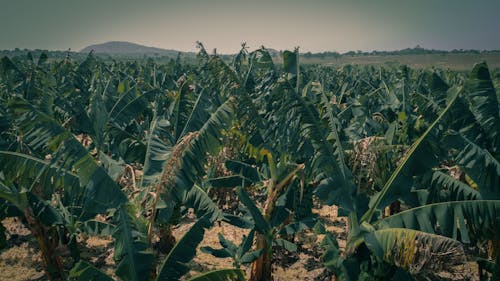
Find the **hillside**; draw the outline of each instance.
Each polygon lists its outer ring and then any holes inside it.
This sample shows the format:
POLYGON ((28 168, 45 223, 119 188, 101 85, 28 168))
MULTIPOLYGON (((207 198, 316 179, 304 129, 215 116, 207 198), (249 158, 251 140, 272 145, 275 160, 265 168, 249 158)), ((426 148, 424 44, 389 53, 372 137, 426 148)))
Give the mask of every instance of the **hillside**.
POLYGON ((93 49, 95 53, 102 54, 123 55, 146 54, 176 55, 179 51, 163 49, 159 48, 151 47, 146 46, 129 42, 119 41, 106 42, 106 43, 90 45, 84 48, 79 52, 84 53, 88 53, 93 49))

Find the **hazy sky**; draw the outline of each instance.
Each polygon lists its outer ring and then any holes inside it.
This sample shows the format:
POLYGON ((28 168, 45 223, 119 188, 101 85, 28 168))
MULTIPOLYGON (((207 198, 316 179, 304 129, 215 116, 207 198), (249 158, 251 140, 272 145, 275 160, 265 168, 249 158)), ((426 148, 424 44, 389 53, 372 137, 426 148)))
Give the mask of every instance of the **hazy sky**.
POLYGON ((425 48, 444 49, 500 49, 500 0, 310 0, 306 1, 290 0, 285 1, 197 0, 145 0, 139 1, 117 0, 0 0, 0 49, 26 48, 37 49, 79 50, 88 45, 110 41, 129 41, 150 46, 189 51, 195 51, 195 41, 202 41, 207 49, 217 48, 219 53, 233 53, 239 50, 241 42, 246 42, 253 49, 262 46, 277 49, 290 49, 298 45, 303 52, 364 50, 394 50, 420 45, 425 48))

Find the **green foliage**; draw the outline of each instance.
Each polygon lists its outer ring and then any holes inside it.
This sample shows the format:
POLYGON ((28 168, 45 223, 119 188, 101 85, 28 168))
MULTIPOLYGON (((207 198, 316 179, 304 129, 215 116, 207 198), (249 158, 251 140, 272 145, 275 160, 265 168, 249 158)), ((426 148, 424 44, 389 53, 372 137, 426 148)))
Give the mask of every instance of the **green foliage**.
MULTIPOLYGON (((273 245, 294 252, 299 247, 289 241, 291 236, 310 228, 324 234, 325 265, 340 280, 404 280, 441 278, 441 273, 458 274, 450 267, 466 263, 461 242, 481 247, 487 240, 498 241, 500 164, 500 121, 498 95, 486 64, 476 64, 470 74, 439 70, 416 70, 403 66, 300 66, 298 51, 284 51, 282 67, 275 66, 272 55, 264 48, 248 53, 245 43, 229 65, 223 57, 208 54, 200 43, 198 66, 182 65, 179 59, 163 65, 150 60, 143 62, 116 61, 105 63, 91 54, 78 63, 69 58, 55 62, 42 53, 36 61, 31 53, 22 58, 2 58, 0 65, 0 219, 16 215, 28 219, 45 254, 55 251, 46 238, 57 232, 75 262, 68 276, 77 280, 111 280, 105 274, 79 256, 76 238, 80 235, 113 235, 115 248, 116 275, 123 280, 178 280, 186 275, 205 230, 218 220, 251 230, 238 246, 219 234, 220 248, 203 247, 203 251, 218 257, 233 258, 235 268, 255 262, 270 261, 273 245), (335 236, 327 232, 313 215, 313 202, 338 205, 340 214, 349 214, 349 233, 346 252, 342 255, 335 236), (163 259, 153 249, 156 229, 174 224, 190 207, 198 220, 163 259), (241 216, 223 213, 209 195, 209 190, 228 190, 236 188, 241 216), (382 218, 381 211, 391 204, 403 206, 404 211, 396 210, 382 218)), ((221 269, 205 273, 190 280, 243 280, 243 270, 221 269)), ((479 256, 477 261, 491 272, 496 272, 498 255, 489 260, 479 256)), ((6 245, 5 230, 0 225, 0 248, 6 245)))
POLYGON ((470 201, 459 201, 430 204, 404 211, 383 219, 378 222, 380 228, 391 227, 396 227, 412 229, 423 231, 430 233, 435 233, 461 241, 466 243, 470 243, 472 239, 476 241, 478 240, 497 239, 499 231, 498 228, 499 223, 500 201, 496 200, 472 200, 470 201))
POLYGON ((146 228, 144 223, 135 217, 136 212, 131 205, 124 205, 117 210, 115 215, 117 223, 113 233, 113 237, 115 242, 114 253, 114 258, 117 262, 116 275, 125 280, 149 280, 153 258, 153 254, 151 249, 149 249, 146 234, 146 228))
POLYGON ((204 235, 205 229, 211 226, 210 221, 207 216, 203 216, 189 229, 170 252, 160 266, 158 275, 156 279, 158 281, 177 280, 189 271, 189 267, 187 263, 195 256, 197 246, 202 240, 204 235))
POLYGON ((248 235, 243 237, 241 244, 237 246, 233 243, 225 238, 221 233, 218 234, 219 242, 222 247, 223 248, 217 249, 208 246, 200 248, 202 252, 208 253, 218 258, 226 258, 231 257, 233 260, 233 264, 236 268, 240 268, 240 265, 247 265, 255 261, 262 253, 263 249, 251 251, 254 239, 255 230, 253 228, 248 235))
POLYGON ((83 261, 80 261, 70 270, 68 278, 74 278, 71 280, 86 281, 109 281, 113 280, 112 278, 108 276, 104 273, 88 263, 83 261))

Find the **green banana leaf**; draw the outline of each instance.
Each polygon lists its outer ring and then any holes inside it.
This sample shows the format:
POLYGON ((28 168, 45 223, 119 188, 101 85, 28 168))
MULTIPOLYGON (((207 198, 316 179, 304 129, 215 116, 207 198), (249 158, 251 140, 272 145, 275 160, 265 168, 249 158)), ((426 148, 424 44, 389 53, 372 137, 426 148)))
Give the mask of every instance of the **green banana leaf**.
POLYGON ((171 281, 178 280, 190 270, 188 263, 196 254, 196 249, 198 245, 202 240, 204 236, 205 229, 211 226, 210 221, 206 215, 197 221, 184 235, 177 243, 159 267, 159 272, 156 281, 171 281))
POLYGON ((109 276, 92 265, 88 263, 83 261, 78 261, 80 262, 76 263, 70 271, 68 276, 71 280, 82 281, 113 281, 113 279, 109 276))
POLYGON ((475 200, 473 201, 463 201, 445 202, 426 205, 401 212, 378 221, 376 225, 379 228, 405 228, 417 230, 433 234, 435 233, 461 241, 468 244, 474 240, 493 239, 498 239, 500 234, 500 200, 475 200))
POLYGON ((114 273, 122 279, 128 281, 149 280, 153 262, 153 251, 149 248, 149 244, 147 240, 147 230, 145 226, 141 224, 135 216, 135 213, 131 205, 123 205, 116 211, 115 218, 117 224, 114 230, 113 235, 115 245, 114 248, 114 259, 118 262, 114 273))

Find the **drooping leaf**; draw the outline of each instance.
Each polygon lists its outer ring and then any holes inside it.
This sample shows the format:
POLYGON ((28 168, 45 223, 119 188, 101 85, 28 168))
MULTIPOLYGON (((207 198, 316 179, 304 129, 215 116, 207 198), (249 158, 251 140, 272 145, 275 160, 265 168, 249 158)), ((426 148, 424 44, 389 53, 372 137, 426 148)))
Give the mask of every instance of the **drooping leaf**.
POLYGON ((255 225, 257 231, 262 234, 266 234, 271 230, 271 226, 268 223, 264 218, 261 212, 242 187, 238 187, 237 192, 238 196, 242 204, 246 206, 252 217, 254 221, 255 225))
POLYGON ((173 126, 175 140, 177 141, 183 136, 182 133, 186 125, 195 102, 194 92, 190 90, 190 81, 187 81, 182 84, 177 92, 176 101, 170 106, 174 108, 170 119, 173 126))
POLYGON ((119 187, 103 168, 98 165, 90 153, 77 141, 73 135, 49 116, 41 112, 34 106, 25 100, 20 99, 16 99, 11 102, 10 106, 18 118, 16 122, 23 134, 25 143, 35 150, 45 154, 53 153, 52 157, 57 166, 64 169, 71 170, 78 176, 81 186, 83 190, 82 203, 77 205, 83 206, 84 216, 89 219, 92 215, 106 212, 109 208, 113 208, 124 202, 126 198, 119 187))
POLYGON ((117 224, 114 230, 113 235, 115 245, 114 250, 114 257, 117 262, 117 266, 115 271, 117 276, 124 280, 149 280, 149 275, 152 269, 153 255, 152 249, 150 249, 147 239, 146 228, 141 226, 133 211, 132 206, 128 205, 124 205, 115 213, 117 224))
POLYGON ((229 258, 233 256, 229 251, 229 250, 224 248, 216 249, 209 246, 206 246, 201 248, 201 251, 208 254, 215 256, 213 257, 222 258, 229 258))
POLYGON ((76 263, 70 271, 68 276, 71 280, 84 281, 112 281, 113 279, 100 270, 88 263, 83 261, 78 261, 80 262, 76 263))
POLYGON ((69 171, 56 166, 47 161, 28 155, 20 153, 7 151, 0 151, 0 164, 3 174, 11 181, 15 182, 28 188, 32 186, 34 181, 38 182, 38 186, 43 190, 39 195, 49 199, 55 191, 63 191, 65 195, 64 198, 64 204, 67 205, 75 204, 79 199, 83 190, 80 186, 79 180, 77 176, 69 171))
POLYGON ((223 213, 203 189, 196 185, 188 192, 183 204, 187 207, 193 208, 197 217, 200 218, 207 215, 209 219, 212 223, 223 218, 223 213))
POLYGON ((499 228, 500 224, 500 200, 475 200, 473 201, 461 201, 445 202, 425 205, 420 207, 410 209, 388 217, 381 220, 377 223, 380 228, 405 228, 412 229, 434 234, 434 233, 455 239, 469 244, 472 240, 497 239, 500 232, 499 228))
POLYGON ((209 109, 212 105, 209 99, 208 91, 202 90, 199 94, 187 119, 184 126, 178 136, 182 136, 190 132, 198 131, 203 126, 205 121, 210 117, 209 109))
POLYGON ((210 227, 211 223, 206 215, 197 221, 184 235, 177 243, 159 267, 159 272, 156 281, 170 281, 179 280, 181 276, 182 276, 188 272, 190 268, 187 263, 196 255, 196 248, 203 238, 204 234, 206 228, 210 227))
POLYGON ((105 128, 108 121, 109 116, 102 98, 101 94, 96 90, 93 91, 90 101, 89 110, 89 117, 92 122, 92 138, 96 145, 99 150, 104 149, 105 135, 104 137, 105 132, 105 128))
POLYGON ((100 221, 92 219, 92 220, 85 221, 80 227, 83 231, 85 233, 91 235, 100 235, 111 236, 113 233, 116 226, 114 224, 107 222, 100 221))
POLYGON ((120 128, 125 128, 133 119, 137 118, 140 113, 148 109, 148 97, 154 97, 158 92, 157 88, 144 93, 139 93, 136 87, 131 87, 128 92, 122 95, 109 112, 109 122, 115 124, 120 128))
POLYGON ((179 160, 178 172, 176 172, 172 181, 173 183, 172 195, 177 202, 182 202, 186 195, 192 187, 195 182, 201 179, 205 172, 204 163, 206 164, 207 154, 217 152, 220 147, 222 134, 222 130, 230 126, 236 105, 236 98, 232 97, 225 102, 214 112, 197 133, 193 135, 193 139, 183 152, 182 156, 179 160))
POLYGON ((158 116, 158 109, 155 109, 153 119, 150 126, 148 134, 146 137, 146 151, 143 169, 143 176, 141 179, 140 186, 145 187, 154 183, 157 181, 163 170, 165 161, 167 160, 171 151, 171 145, 168 138, 164 137, 170 135, 168 131, 170 124, 163 116, 158 116))
POLYGON ((248 186, 251 182, 251 181, 239 175, 228 175, 230 176, 226 176, 208 179, 207 181, 212 187, 217 188, 231 188, 235 187, 240 186, 244 183, 248 186))
POLYGON ((478 191, 474 189, 470 186, 440 171, 434 171, 430 180, 430 185, 429 192, 431 193, 425 201, 427 203, 433 203, 451 201, 478 200, 483 199, 481 195, 478 191))
POLYGON ((260 250, 249 251, 243 254, 240 259, 239 262, 244 265, 250 264, 259 258, 262 254, 264 249, 258 249, 260 250))
POLYGON ((469 106, 469 107, 477 122, 485 133, 489 141, 492 153, 498 154, 500 150, 500 125, 499 106, 496 94, 487 65, 483 62, 475 65, 469 78, 464 85, 463 95, 469 106))
POLYGON ((467 139, 460 134, 456 133, 449 133, 445 140, 449 147, 454 148, 460 152, 454 157, 457 164, 477 185, 479 191, 483 199, 500 199, 500 163, 490 152, 467 139))
POLYGON ((440 279, 446 277, 451 277, 452 279, 461 278, 463 273, 456 266, 462 266, 467 261, 462 244, 455 240, 442 236, 436 235, 414 230, 397 228, 388 228, 390 229, 378 230, 365 236, 366 243, 369 249, 378 257, 409 272, 413 275, 434 280, 440 279))
POLYGON ((260 180, 259 174, 256 167, 247 163, 241 161, 231 160, 227 160, 225 163, 226 168, 236 174, 240 175, 251 182, 256 182, 260 180))
MULTIPOLYGON (((328 140, 324 130, 320 123, 319 114, 313 104, 305 100, 297 94, 293 94, 296 108, 299 112, 301 120, 300 127, 302 137, 306 138, 311 140, 314 150, 314 154, 311 168, 315 175, 315 179, 318 183, 315 193, 318 198, 328 204, 336 204, 349 210, 354 210, 355 206, 352 196, 355 191, 355 187, 351 173, 346 167, 346 162, 337 162, 343 160, 339 153, 342 147, 335 147, 328 140)), ((339 146, 339 141, 334 143, 339 146)))

